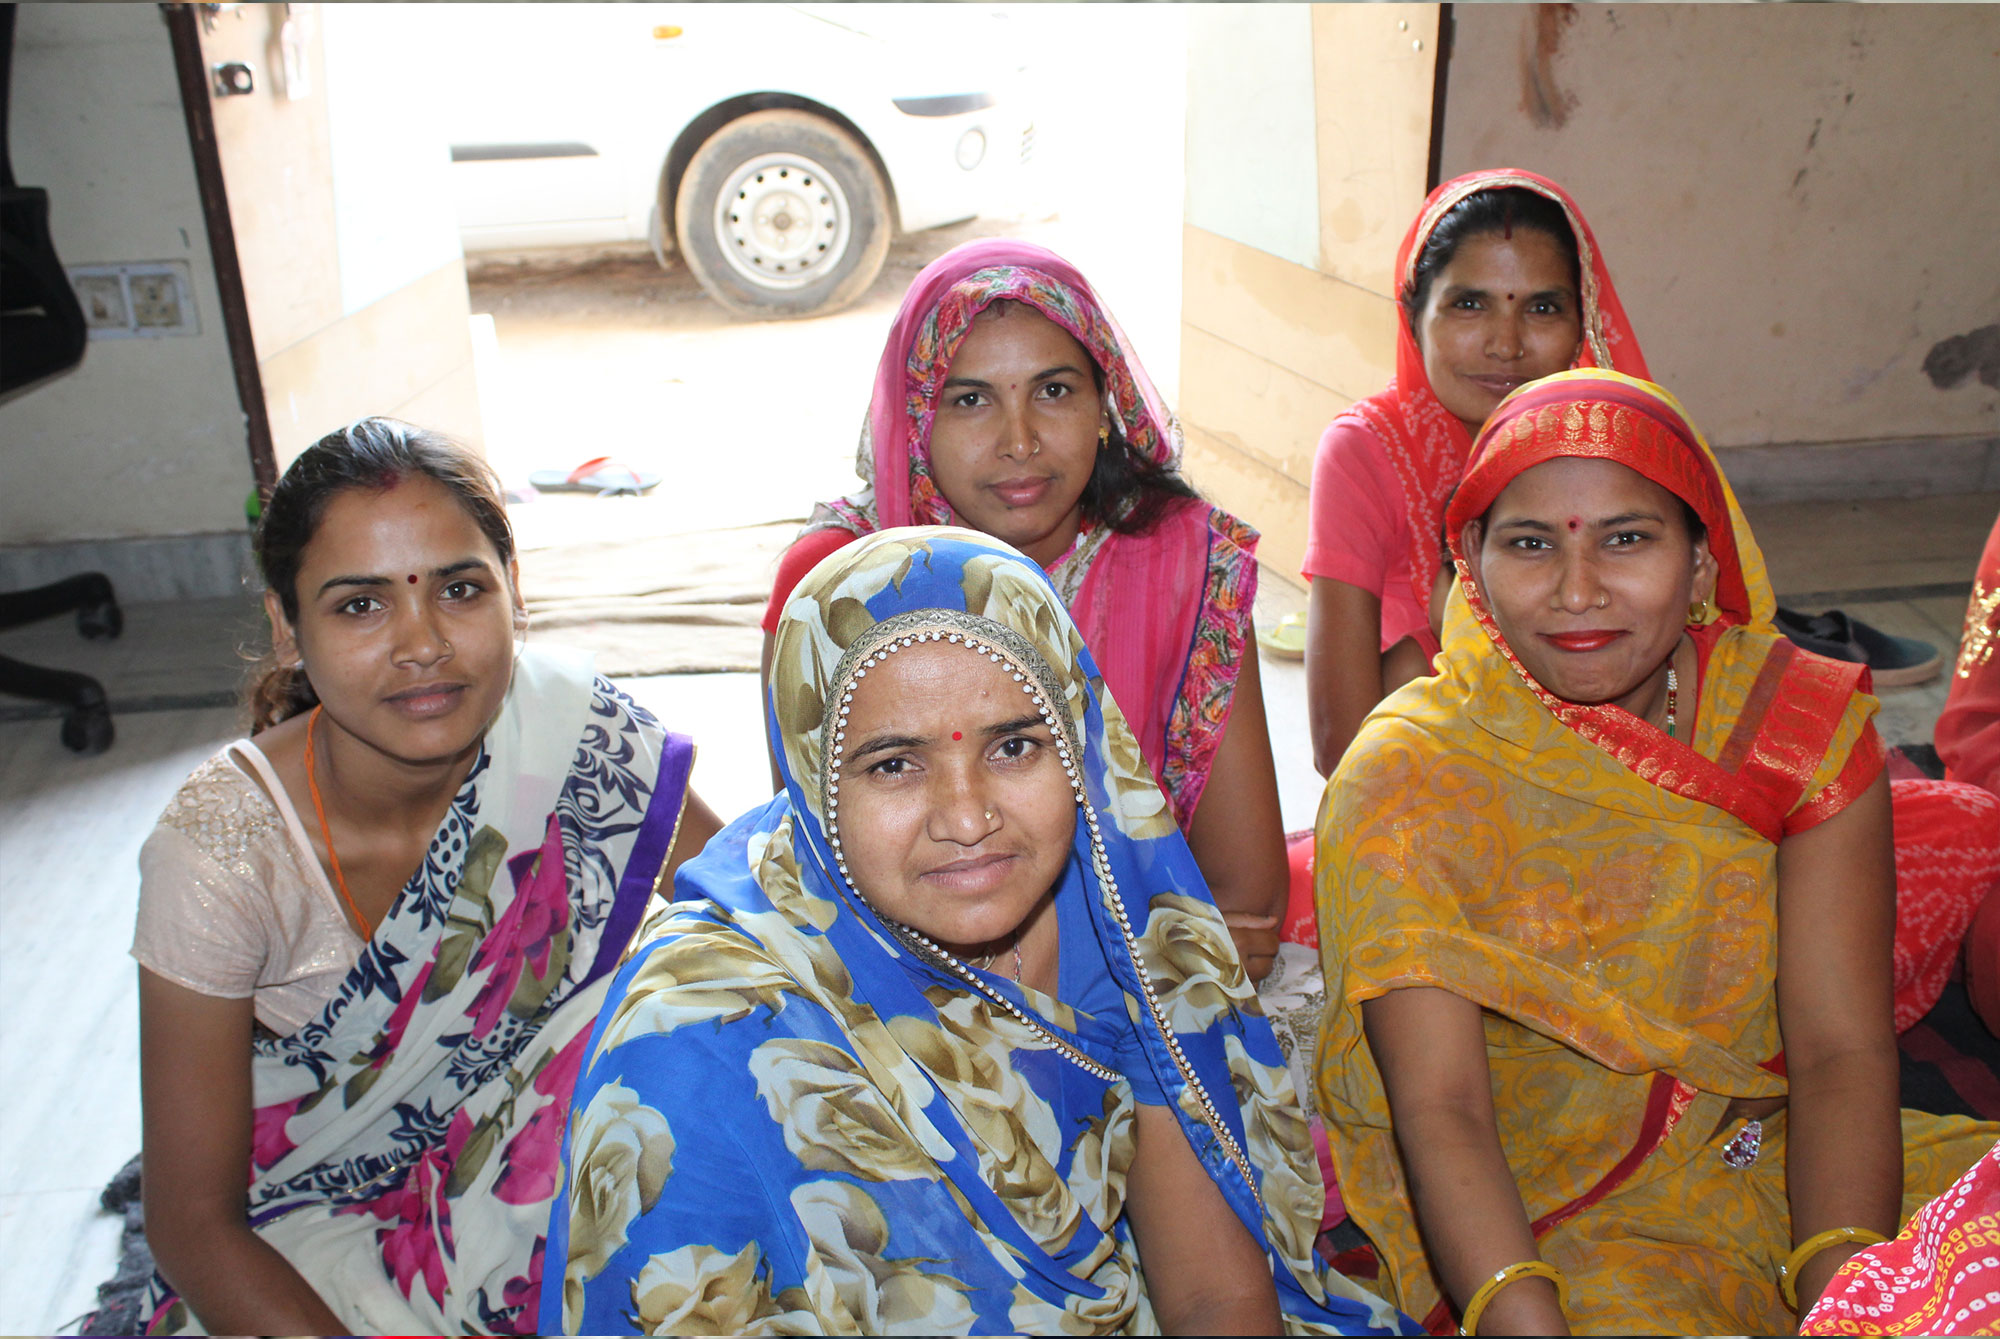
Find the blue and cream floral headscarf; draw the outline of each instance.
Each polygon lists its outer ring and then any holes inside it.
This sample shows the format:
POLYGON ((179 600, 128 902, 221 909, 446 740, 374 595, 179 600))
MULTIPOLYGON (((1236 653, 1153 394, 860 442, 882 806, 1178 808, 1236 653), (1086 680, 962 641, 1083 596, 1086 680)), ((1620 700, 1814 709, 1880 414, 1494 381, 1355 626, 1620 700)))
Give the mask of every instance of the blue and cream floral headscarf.
POLYGON ((1200 1161, 1271 1262, 1281 1307, 1294 1331, 1356 1333, 1410 1328, 1406 1317, 1313 1261, 1324 1190, 1290 1075, 1187 847, 1063 605, 1039 567, 1002 543, 968 531, 925 526, 870 535, 823 561, 796 589, 776 635, 768 718, 786 792, 728 827, 679 877, 678 902, 620 977, 603 1012, 572 1117, 565 1198, 552 1226, 544 1332, 1079 1333, 1157 1329, 1122 1209, 1138 1102, 1171 1105, 1200 1161), (1055 998, 969 965, 875 912, 844 874, 839 835, 839 778, 845 708, 869 669, 922 641, 955 646, 1005 667, 1050 724, 1080 800, 1072 855, 1055 894, 1061 962, 1055 998))

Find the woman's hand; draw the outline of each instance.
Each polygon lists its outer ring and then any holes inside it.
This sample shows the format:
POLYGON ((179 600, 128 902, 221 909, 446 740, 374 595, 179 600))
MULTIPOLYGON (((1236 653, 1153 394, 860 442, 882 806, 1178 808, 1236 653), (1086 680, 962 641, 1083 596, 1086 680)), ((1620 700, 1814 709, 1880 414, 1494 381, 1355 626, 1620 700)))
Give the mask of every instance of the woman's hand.
POLYGON ((140 968, 144 1150, 142 1181, 147 1236, 161 1274, 211 1334, 340 1334, 349 1330, 287 1260, 246 1225, 246 1196, 252 1133, 251 1078, 252 1000, 206 996, 140 968))
POLYGON ((1274 967, 1279 943, 1280 917, 1236 912, 1224 912, 1224 920, 1247 976, 1253 983, 1261 981, 1274 967))
MULTIPOLYGON (((1418 1222, 1437 1273, 1462 1314, 1480 1285, 1505 1266, 1539 1258, 1530 1223, 1498 1137, 1480 1006, 1441 988, 1415 987, 1395 990, 1361 1004, 1364 1030, 1383 1083, 1418 1222)), ((1569 1334, 1551 1282, 1532 1276, 1512 1283, 1493 1295, 1479 1322, 1480 1334, 1569 1334)))
POLYGON ((1254 626, 1246 631, 1244 653, 1228 721, 1186 836, 1190 850, 1226 920, 1247 975, 1254 984, 1268 974, 1276 957, 1277 927, 1287 907, 1289 872, 1268 727, 1262 700, 1254 626))
POLYGON ((656 887, 656 898, 669 904, 675 900, 673 889, 675 876, 681 865, 701 852, 709 841, 725 825, 719 816, 690 786, 668 860, 656 887))
POLYGON ((1136 1145, 1127 1183, 1126 1209, 1152 1305, 1164 1334, 1261 1335, 1280 1333, 1282 1327, 1270 1261, 1197 1159, 1172 1108, 1140 1104, 1137 1109, 1136 1145))
POLYGON ((1312 578, 1310 585, 1305 657, 1309 719, 1315 768, 1322 777, 1331 776, 1366 716, 1385 695, 1381 648, 1381 600, 1376 594, 1331 578, 1312 578))
MULTIPOLYGON (((1903 1183, 1898 1058, 1892 1023, 1892 951, 1895 909, 1889 790, 1885 773, 1842 811, 1814 827, 1785 838, 1778 847, 1778 1007, 1789 1085, 1786 1173, 1794 1244, 1829 1228, 1858 1226, 1892 1237, 1898 1228, 1903 1183)), ((1856 1247, 1827 1248, 1805 1265, 1795 1287, 1803 1315, 1841 1262, 1856 1247)))

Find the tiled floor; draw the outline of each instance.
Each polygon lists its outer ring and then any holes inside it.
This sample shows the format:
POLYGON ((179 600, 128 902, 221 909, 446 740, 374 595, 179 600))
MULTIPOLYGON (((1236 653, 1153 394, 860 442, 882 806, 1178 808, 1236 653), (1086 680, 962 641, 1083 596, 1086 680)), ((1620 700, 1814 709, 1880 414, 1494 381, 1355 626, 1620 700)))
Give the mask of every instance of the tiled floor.
MULTIPOLYGON (((7 998, 0 1031, 0 1333, 52 1333, 94 1304, 94 1286, 112 1271, 118 1224, 94 1210, 98 1190, 139 1145, 134 970, 125 955, 137 890, 136 853, 154 817, 186 771, 235 733, 231 710, 126 712, 112 752, 86 760, 63 751, 50 718, 0 722, 0 953, 0 981, 7 998)), ((1778 590, 1789 594, 1836 591, 1849 611, 1891 632, 1924 637, 1951 655, 1964 602, 1963 590, 2000 500, 1992 494, 1879 504, 1787 504, 1753 510, 1778 590)), ((0 637, 0 645, 102 670, 110 681, 158 696, 233 679, 248 606, 132 606, 125 639, 106 647, 84 647, 59 625, 0 637)), ((695 785, 719 812, 730 816, 765 798, 768 785, 755 675, 719 674, 630 680, 627 689, 701 746, 695 785)), ((1310 827, 1321 789, 1306 745, 1303 667, 1264 657, 1262 669, 1286 826, 1310 827)), ((1927 740, 1943 695, 1942 682, 1884 693, 1884 732, 1893 743, 1927 740)), ((1260 620, 1303 606, 1303 595, 1279 579, 1266 579, 1258 603, 1260 620)))
POLYGON ((97 1193, 140 1145, 135 971, 126 955, 137 891, 136 856, 155 816, 188 770, 230 736, 233 711, 212 709, 134 714, 118 719, 118 741, 107 755, 80 759, 61 748, 54 720, 0 723, 0 924, 0 984, 7 1001, 0 1019, 0 1310, 0 1332, 48 1334, 93 1306, 96 1286, 113 1271, 120 1221, 96 1212, 97 1193))

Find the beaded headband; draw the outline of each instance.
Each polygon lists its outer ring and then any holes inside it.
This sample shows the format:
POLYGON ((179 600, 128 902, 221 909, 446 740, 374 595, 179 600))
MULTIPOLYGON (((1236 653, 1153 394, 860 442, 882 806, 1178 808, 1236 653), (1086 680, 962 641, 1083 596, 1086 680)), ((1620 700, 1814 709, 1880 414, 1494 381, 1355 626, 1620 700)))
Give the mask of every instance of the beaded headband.
POLYGON ((1004 668, 1034 702, 1038 713, 1056 735, 1056 746, 1077 803, 1088 812, 1079 766, 1082 751, 1077 724, 1067 711, 1056 709, 1066 698, 1051 667, 1031 643, 1010 628, 984 617, 956 610, 926 609, 906 612, 876 624, 846 650, 831 679, 837 690, 827 696, 821 728, 822 772, 820 794, 826 835, 843 880, 848 874, 839 831, 838 806, 839 777, 845 745, 847 719, 855 691, 868 672, 900 650, 921 643, 941 643, 963 647, 1004 668))

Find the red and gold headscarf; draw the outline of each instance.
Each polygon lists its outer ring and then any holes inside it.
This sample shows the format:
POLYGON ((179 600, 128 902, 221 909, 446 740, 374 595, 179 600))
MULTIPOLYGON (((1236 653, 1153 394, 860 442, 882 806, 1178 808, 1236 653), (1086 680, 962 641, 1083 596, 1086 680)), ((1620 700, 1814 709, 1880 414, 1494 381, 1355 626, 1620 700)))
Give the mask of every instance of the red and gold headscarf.
POLYGON ((1460 578, 1446 616, 1445 654, 1464 666, 1472 695, 1525 692, 1565 726, 1609 753, 1650 783, 1727 810, 1772 840, 1837 811, 1881 768, 1881 751, 1872 733, 1855 751, 1851 776, 1827 788, 1804 815, 1793 811, 1832 739, 1852 695, 1867 688, 1865 667, 1804 653, 1774 631, 1775 605, 1762 555, 1711 448, 1674 397, 1658 385, 1616 371, 1578 368, 1527 384, 1507 397, 1483 426, 1445 520, 1460 578), (1509 483, 1535 465, 1564 455, 1603 458, 1628 466, 1685 500, 1705 524, 1718 571, 1715 598, 1698 627, 1709 627, 1710 663, 1754 661, 1731 734, 1715 758, 1701 754, 1616 705, 1568 703, 1536 682, 1510 649, 1464 562, 1463 527, 1486 513, 1509 483), (1482 675, 1471 663, 1496 654, 1511 673, 1482 675))

